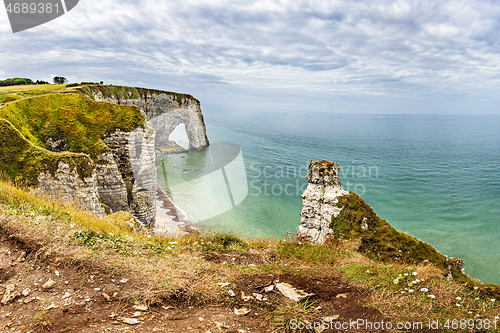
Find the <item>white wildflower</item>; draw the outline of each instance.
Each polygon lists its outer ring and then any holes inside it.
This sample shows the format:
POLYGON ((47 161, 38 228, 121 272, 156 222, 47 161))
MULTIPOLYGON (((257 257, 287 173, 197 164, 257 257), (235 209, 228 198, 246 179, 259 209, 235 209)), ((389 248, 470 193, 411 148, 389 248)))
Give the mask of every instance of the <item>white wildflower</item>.
POLYGON ((431 294, 427 296, 430 297, 428 298, 434 299, 435 297, 436 296, 431 294))
POLYGON ((415 291, 413 289, 409 289, 408 291, 409 293, 413 293, 415 291))
POLYGON ((457 307, 461 307, 462 305, 458 303, 456 305, 457 307))
POLYGON ((460 297, 456 297, 456 301, 457 300, 459 301, 463 299, 460 297))
POLYGON ((394 284, 398 284, 399 282, 399 278, 398 280, 397 278, 393 280, 394 284))
POLYGON ((426 288, 421 288, 420 290, 423 292, 428 292, 428 289, 426 288))
POLYGON ((404 276, 408 276, 409 274, 408 273, 404 273, 404 276))
POLYGON ((413 272, 412 275, 415 276, 419 273, 416 272, 413 272))

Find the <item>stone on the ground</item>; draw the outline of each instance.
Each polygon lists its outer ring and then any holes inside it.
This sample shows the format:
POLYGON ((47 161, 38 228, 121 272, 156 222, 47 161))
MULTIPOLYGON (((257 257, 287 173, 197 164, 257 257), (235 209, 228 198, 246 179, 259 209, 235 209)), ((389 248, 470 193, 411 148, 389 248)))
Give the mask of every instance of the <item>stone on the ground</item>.
POLYGON ((148 307, 142 304, 137 304, 139 305, 135 305, 132 307, 136 310, 143 311, 147 311, 148 309, 148 307))
POLYGON ((56 283, 56 282, 49 278, 47 282, 45 282, 42 286, 43 289, 49 289, 55 285, 56 283))
POLYGON ((331 322, 338 319, 341 316, 339 315, 332 315, 334 316, 330 316, 323 318, 324 323, 325 322, 331 322))
POLYGON ((11 284, 6 286, 6 290, 1 301, 2 304, 7 304, 13 301, 14 301, 15 298, 21 295, 19 292, 15 291, 15 285, 13 284, 11 284))
POLYGON ((279 291, 286 297, 296 302, 298 302, 303 299, 307 297, 311 296, 314 294, 310 294, 303 291, 295 288, 291 285, 287 283, 277 283, 276 286, 279 291))
POLYGON ((135 325, 140 323, 140 321, 134 318, 127 318, 123 319, 123 322, 130 325, 135 325))
POLYGON ((242 308, 238 309, 234 308, 234 314, 238 315, 239 316, 243 316, 251 312, 251 310, 246 308, 242 308))

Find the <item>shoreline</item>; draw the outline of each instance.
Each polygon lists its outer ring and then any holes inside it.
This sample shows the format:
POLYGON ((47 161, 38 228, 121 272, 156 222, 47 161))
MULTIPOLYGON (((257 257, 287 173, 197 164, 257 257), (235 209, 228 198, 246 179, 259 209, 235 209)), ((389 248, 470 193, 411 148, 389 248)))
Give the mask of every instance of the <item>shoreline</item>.
POLYGON ((177 206, 173 202, 160 187, 158 183, 156 194, 156 222, 154 232, 156 235, 160 235, 168 237, 176 237, 195 234, 199 232, 196 227, 196 223, 189 219, 183 211, 177 206))

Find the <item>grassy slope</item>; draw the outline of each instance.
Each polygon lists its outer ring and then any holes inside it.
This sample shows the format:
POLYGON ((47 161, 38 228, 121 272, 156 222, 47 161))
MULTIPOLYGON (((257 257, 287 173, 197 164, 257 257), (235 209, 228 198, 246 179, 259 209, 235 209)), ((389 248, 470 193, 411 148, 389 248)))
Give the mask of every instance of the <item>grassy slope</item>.
POLYGON ((302 320, 321 320, 321 315, 312 309, 318 298, 300 305, 283 301, 276 301, 269 305, 248 304, 228 295, 227 290, 216 283, 229 281, 231 289, 245 278, 261 276, 274 276, 293 275, 302 279, 314 281, 338 276, 349 284, 366 291, 367 298, 362 299, 366 306, 375 307, 393 322, 404 320, 427 322, 428 319, 438 319, 443 323, 448 319, 491 319, 500 315, 497 303, 490 300, 497 297, 488 286, 460 281, 447 281, 443 275, 445 271, 429 262, 414 264, 390 261, 374 261, 356 251, 356 245, 360 241, 353 239, 339 239, 323 245, 302 244, 294 239, 276 240, 242 240, 234 236, 217 233, 199 235, 175 240, 175 246, 170 243, 174 240, 134 233, 125 221, 127 216, 114 215, 106 219, 98 219, 67 206, 59 206, 51 201, 3 181, 0 185, 0 208, 1 232, 13 234, 41 247, 51 249, 52 253, 58 252, 68 261, 99 261, 106 264, 102 269, 112 272, 123 271, 131 272, 145 282, 145 286, 128 297, 132 300, 138 299, 152 303, 175 304, 180 305, 223 304, 227 306, 250 306, 265 312, 267 320, 280 331, 286 331, 291 319, 298 318, 302 320), (224 255, 239 256, 253 261, 256 265, 230 264, 205 259, 211 257, 224 255))
POLYGON ((97 156, 104 151, 109 150, 102 140, 103 136, 118 129, 130 131, 143 124, 144 119, 137 107, 133 106, 122 106, 101 102, 96 102, 78 94, 54 94, 50 93, 23 99, 0 108, 0 124, 2 128, 0 138, 0 170, 12 179, 17 178, 31 185, 36 185, 39 170, 49 170, 53 173, 56 169, 59 161, 64 159, 77 168, 80 174, 87 176, 92 172, 97 156), (52 153, 46 143, 49 138, 53 141, 60 140, 64 153, 52 153), (93 161, 82 155, 87 154, 93 161))
POLYGON ((10 102, 19 100, 25 98, 47 94, 67 91, 66 85, 21 85, 19 86, 10 86, 0 87, 0 107, 9 103, 10 102))
POLYGON ((51 137, 52 141, 67 140, 68 151, 87 153, 94 159, 96 155, 107 149, 101 138, 106 134, 113 132, 117 129, 130 131, 143 124, 144 119, 137 107, 133 106, 121 106, 103 102, 96 102, 77 94, 48 94, 18 101, 0 109, 0 117, 9 121, 27 138, 34 144, 44 148, 49 149, 46 143, 47 138, 51 137))
POLYGON ((53 175, 57 168, 58 164, 62 161, 70 165, 70 168, 77 168, 82 178, 90 176, 94 168, 94 163, 89 157, 83 154, 67 152, 61 153, 54 153, 34 145, 28 140, 8 121, 4 119, 0 119, 0 132, 2 135, 0 138, 0 171, 13 180, 19 180, 28 185, 37 185, 38 180, 37 177, 39 173, 48 171, 53 175))

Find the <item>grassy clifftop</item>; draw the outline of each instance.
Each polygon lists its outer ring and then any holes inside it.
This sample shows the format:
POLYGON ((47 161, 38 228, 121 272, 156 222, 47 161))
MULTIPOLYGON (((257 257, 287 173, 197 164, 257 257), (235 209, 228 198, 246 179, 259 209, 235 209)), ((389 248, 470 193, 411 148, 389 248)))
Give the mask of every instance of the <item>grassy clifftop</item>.
POLYGON ((130 131, 143 124, 144 120, 138 107, 132 106, 121 106, 103 102, 96 102, 77 94, 48 94, 40 96, 24 99, 8 105, 0 109, 0 118, 6 119, 15 127, 32 143, 46 149, 64 150, 89 154, 93 158, 107 148, 102 141, 103 136, 118 129, 130 131), (48 145, 51 141, 53 143, 52 147, 48 145))
POLYGON ((4 119, 0 119, 0 157, 0 170, 4 175, 13 180, 19 180, 28 185, 38 185, 38 173, 49 171, 53 176, 58 166, 59 162, 63 161, 69 165, 71 169, 76 168, 82 178, 90 176, 94 167, 94 163, 86 154, 66 152, 62 153, 55 153, 35 145, 27 139, 8 121, 4 119))
POLYGON ((132 106, 121 106, 103 102, 96 102, 79 94, 67 93, 49 93, 37 96, 25 98, 8 104, 0 109, 0 170, 12 179, 19 179, 31 185, 37 185, 37 175, 42 171, 48 170, 53 174, 57 168, 59 161, 64 160, 72 167, 76 167, 81 176, 88 176, 94 168, 94 163, 99 154, 109 149, 102 140, 105 135, 119 129, 126 131, 131 131, 145 122, 138 107, 132 106))
POLYGON ((137 99, 141 98, 147 100, 149 95, 154 94, 167 94, 172 95, 180 104, 183 99, 187 101, 188 100, 199 102, 196 98, 188 94, 169 92, 153 89, 133 87, 124 86, 106 85, 85 85, 85 86, 77 88, 79 92, 88 96, 92 96, 100 93, 105 98, 112 98, 120 100, 133 99, 137 99))

